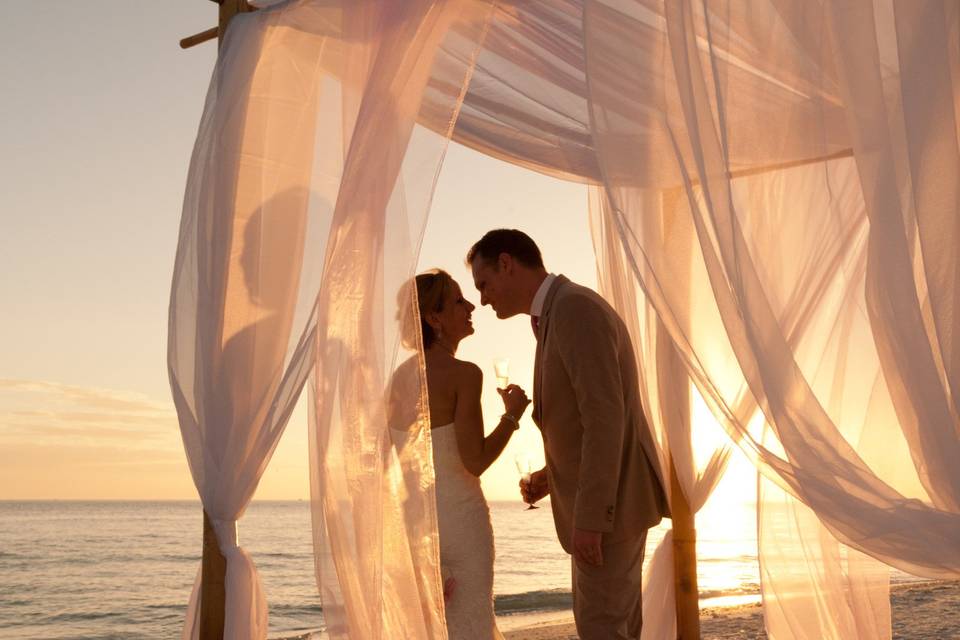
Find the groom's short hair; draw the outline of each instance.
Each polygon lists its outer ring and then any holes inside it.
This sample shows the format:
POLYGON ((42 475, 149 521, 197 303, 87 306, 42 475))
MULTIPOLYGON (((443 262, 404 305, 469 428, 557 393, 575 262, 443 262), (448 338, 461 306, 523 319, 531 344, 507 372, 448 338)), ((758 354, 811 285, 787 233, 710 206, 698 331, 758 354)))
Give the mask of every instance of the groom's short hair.
POLYGON ((468 265, 472 265, 475 259, 479 258, 488 264, 495 264, 501 253, 507 253, 523 265, 529 268, 544 268, 541 252, 534 241, 524 232, 514 229, 496 229, 488 232, 469 249, 466 260, 468 265))

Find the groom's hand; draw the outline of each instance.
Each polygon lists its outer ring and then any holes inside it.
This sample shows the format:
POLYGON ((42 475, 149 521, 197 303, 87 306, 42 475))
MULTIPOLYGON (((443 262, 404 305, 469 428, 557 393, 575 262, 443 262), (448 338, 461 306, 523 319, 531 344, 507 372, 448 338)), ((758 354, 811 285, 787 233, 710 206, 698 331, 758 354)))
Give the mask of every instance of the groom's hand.
POLYGON ((523 501, 528 504, 532 504, 546 497, 550 493, 549 484, 546 467, 531 474, 529 483, 526 483, 521 480, 519 485, 523 501))
POLYGON ((598 532, 574 528, 573 537, 573 546, 574 556, 576 560, 584 564, 596 566, 602 566, 603 562, 602 551, 602 533, 598 532))

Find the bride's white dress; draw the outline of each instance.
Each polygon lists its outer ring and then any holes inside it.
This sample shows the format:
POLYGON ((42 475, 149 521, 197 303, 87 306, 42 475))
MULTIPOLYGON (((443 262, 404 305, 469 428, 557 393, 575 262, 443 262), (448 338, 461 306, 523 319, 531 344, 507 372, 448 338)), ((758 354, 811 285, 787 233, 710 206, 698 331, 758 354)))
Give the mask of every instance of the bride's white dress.
POLYGON ((442 573, 445 584, 450 577, 456 581, 456 585, 446 605, 446 620, 450 640, 501 640, 502 636, 496 626, 492 597, 493 581, 494 547, 493 534, 488 505, 481 490, 480 481, 464 467, 459 454, 453 423, 431 429, 431 436, 435 474, 442 573))

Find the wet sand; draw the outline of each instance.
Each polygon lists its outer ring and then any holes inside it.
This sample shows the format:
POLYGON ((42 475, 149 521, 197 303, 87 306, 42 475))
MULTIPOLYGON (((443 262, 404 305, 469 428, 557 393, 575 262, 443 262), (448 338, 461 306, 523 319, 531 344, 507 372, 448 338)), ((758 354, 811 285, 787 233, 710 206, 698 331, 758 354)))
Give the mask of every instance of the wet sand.
MULTIPOLYGON (((895 586, 891 589, 893 640, 943 640, 960 639, 960 581, 950 582, 930 582, 895 586)), ((765 639, 762 610, 758 603, 731 607, 706 608, 701 611, 701 638, 705 640, 765 639)), ((570 615, 566 621, 535 625, 506 632, 506 640, 577 640, 577 635, 570 615)))

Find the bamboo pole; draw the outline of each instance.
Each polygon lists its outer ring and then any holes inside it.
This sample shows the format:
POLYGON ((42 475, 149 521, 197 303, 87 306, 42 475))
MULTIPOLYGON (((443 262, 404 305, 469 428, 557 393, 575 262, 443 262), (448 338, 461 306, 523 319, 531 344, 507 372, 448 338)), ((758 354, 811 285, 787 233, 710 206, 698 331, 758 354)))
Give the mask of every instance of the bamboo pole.
POLYGON ((183 49, 190 48, 216 38, 218 39, 218 49, 222 42, 228 25, 231 18, 239 13, 256 11, 257 7, 249 5, 247 0, 212 0, 219 5, 219 15, 218 26, 210 28, 179 40, 179 46, 183 49))
POLYGON ((734 179, 797 167, 817 163, 821 163, 836 159, 853 157, 854 153, 852 148, 846 148, 833 153, 811 158, 805 158, 778 163, 748 168, 730 172, 729 175, 730 179, 734 179))
POLYGON ((203 510, 203 551, 201 577, 199 636, 201 640, 222 640, 224 636, 225 604, 225 583, 226 561, 221 552, 215 532, 207 512, 203 510))
POLYGON ((671 507, 673 536, 675 596, 677 621, 677 640, 698 640, 700 636, 696 551, 696 536, 694 516, 681 488, 672 457, 670 463, 671 493, 671 507))
MULTIPOLYGON (((201 640, 224 640, 225 607, 226 591, 225 587, 226 567, 226 560, 222 553, 209 516, 204 509, 203 514, 202 560, 199 610, 199 636, 201 640)), ((218 27, 184 39, 180 43, 183 48, 204 42, 216 35, 218 39, 218 48, 222 44, 225 33, 231 19, 237 14, 255 10, 244 0, 212 0, 219 3, 219 16, 218 27)))
POLYGON ((179 44, 182 49, 190 48, 218 37, 219 33, 219 27, 212 27, 212 28, 184 38, 180 40, 179 44))
MULTIPOLYGON (((695 520, 691 506, 682 488, 677 470, 676 458, 693 455, 688 442, 673 442, 667 437, 673 544, 673 570, 675 589, 674 593, 677 628, 677 639, 682 640, 700 640, 695 520)), ((670 408, 670 419, 679 430, 676 435, 682 440, 692 438, 690 390, 690 379, 676 346, 668 337, 667 327, 657 319, 656 364, 660 397, 670 408)), ((648 216, 649 233, 665 234, 678 210, 683 194, 681 187, 660 191, 660 217, 648 216)), ((672 242, 674 254, 679 264, 690 263, 694 238, 690 235, 681 242, 672 242)), ((675 294, 682 299, 690 300, 690 279, 686 278, 675 282, 675 294)), ((666 241, 665 235, 661 235, 661 241, 666 241)))
POLYGON ((237 14, 252 11, 256 9, 250 6, 246 0, 215 0, 219 2, 219 22, 218 47, 222 44, 227 28, 231 19, 237 14))

